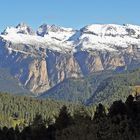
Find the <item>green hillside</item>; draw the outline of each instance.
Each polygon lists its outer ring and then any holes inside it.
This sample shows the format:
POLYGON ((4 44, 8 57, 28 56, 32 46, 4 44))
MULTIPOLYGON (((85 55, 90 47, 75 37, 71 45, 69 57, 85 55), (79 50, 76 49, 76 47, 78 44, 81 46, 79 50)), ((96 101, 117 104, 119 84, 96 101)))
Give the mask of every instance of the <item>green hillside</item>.
POLYGON ((52 100, 39 100, 31 97, 23 96, 18 96, 4 93, 0 93, 0 127, 6 126, 8 127, 12 127, 16 126, 16 124, 24 125, 28 124, 27 125, 35 118, 36 114, 41 114, 43 118, 49 121, 53 122, 55 118, 58 114, 60 109, 63 105, 66 105, 71 113, 80 106, 75 104, 64 102, 60 102, 52 100))
POLYGON ((140 85, 140 69, 136 69, 136 70, 127 71, 120 73, 110 71, 102 72, 95 73, 86 77, 77 79, 70 78, 72 79, 67 79, 57 85, 42 95, 41 98, 49 98, 58 100, 62 100, 76 102, 81 102, 87 105, 101 103, 111 104, 114 100, 118 100, 120 99, 125 100, 128 95, 133 93, 134 92, 134 88, 133 87, 137 85, 140 85))
POLYGON ((18 94, 20 95, 30 93, 30 91, 29 91, 23 87, 21 86, 23 85, 20 85, 18 80, 12 76, 11 75, 9 71, 7 70, 9 69, 0 68, 0 91, 3 92, 7 92, 13 94, 18 94))
POLYGON ((113 73, 112 71, 108 71, 106 72, 98 72, 93 74, 86 77, 81 78, 77 79, 73 78, 67 79, 55 86, 48 91, 44 93, 44 94, 40 96, 41 99, 48 98, 54 99, 57 100, 61 100, 75 102, 85 103, 87 99, 91 97, 92 95, 96 90, 101 81, 114 74, 113 73))
POLYGON ((120 74, 114 74, 114 75, 109 77, 105 79, 101 82, 96 90, 92 96, 88 101, 88 103, 98 103, 100 102, 110 104, 115 100, 119 100, 120 99, 124 101, 130 94, 134 94, 134 88, 136 85, 140 85, 140 69, 138 69, 131 71, 127 71, 120 74))

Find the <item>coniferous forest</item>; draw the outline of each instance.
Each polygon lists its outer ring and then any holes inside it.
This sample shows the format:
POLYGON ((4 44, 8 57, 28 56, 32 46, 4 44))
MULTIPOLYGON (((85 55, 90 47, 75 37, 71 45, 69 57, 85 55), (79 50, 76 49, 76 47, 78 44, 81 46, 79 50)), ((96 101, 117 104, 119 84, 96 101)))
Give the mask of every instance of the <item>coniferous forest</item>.
POLYGON ((89 106, 87 107, 80 105, 69 103, 53 101, 54 100, 39 100, 28 97, 24 97, 14 96, 7 94, 0 94, 0 140, 140 140, 140 101, 139 96, 135 96, 129 95, 125 102, 120 101, 114 101, 112 105, 108 107, 101 104, 99 104, 95 107, 96 106, 89 106))

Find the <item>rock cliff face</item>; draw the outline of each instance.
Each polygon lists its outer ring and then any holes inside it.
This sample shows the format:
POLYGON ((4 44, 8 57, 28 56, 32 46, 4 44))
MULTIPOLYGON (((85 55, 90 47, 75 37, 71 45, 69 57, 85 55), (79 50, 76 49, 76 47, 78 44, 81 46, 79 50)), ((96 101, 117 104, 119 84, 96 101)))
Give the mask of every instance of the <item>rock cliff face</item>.
POLYGON ((69 54, 64 54, 56 52, 52 52, 48 51, 47 54, 48 58, 47 56, 46 60, 48 67, 48 74, 51 87, 52 86, 53 86, 58 83, 62 81, 66 78, 68 78, 72 77, 76 78, 80 77, 82 73, 81 74, 81 70, 80 67, 78 63, 74 57, 73 55, 69 54))
POLYGON ((46 61, 42 59, 43 60, 35 59, 29 64, 27 76, 26 80, 24 84, 28 89, 35 93, 38 93, 43 92, 48 89, 50 88, 48 79, 48 75, 47 70, 46 61))
MULTIPOLYGON (((0 67, 3 68, 8 68, 13 76, 17 78, 21 84, 32 92, 37 94, 42 92, 50 88, 48 80, 48 75, 46 61, 44 57, 45 56, 37 55, 33 55, 29 53, 25 53, 18 51, 8 51, 10 50, 4 47, 10 46, 15 47, 17 47, 12 44, 7 43, 7 44, 4 43, 0 46, 4 48, 1 49, 0 58, 0 67)), ((22 48, 22 45, 21 46, 22 48)))
POLYGON ((28 89, 36 95, 40 94, 45 91, 46 91, 60 82, 67 78, 72 78, 70 77, 78 78, 98 71, 109 70, 115 70, 122 67, 136 67, 140 66, 140 27, 132 25, 126 25, 122 26, 118 25, 95 25, 87 26, 78 31, 74 30, 70 28, 66 28, 58 27, 54 25, 51 26, 47 25, 42 25, 36 33, 29 27, 25 24, 20 24, 16 27, 8 27, 0 36, 0 68, 8 68, 11 74, 18 79, 19 83, 23 86, 28 89))
POLYGON ((94 51, 92 52, 81 51, 77 53, 76 52, 75 57, 79 65, 83 75, 87 75, 91 73, 104 70, 101 58, 99 53, 94 51))

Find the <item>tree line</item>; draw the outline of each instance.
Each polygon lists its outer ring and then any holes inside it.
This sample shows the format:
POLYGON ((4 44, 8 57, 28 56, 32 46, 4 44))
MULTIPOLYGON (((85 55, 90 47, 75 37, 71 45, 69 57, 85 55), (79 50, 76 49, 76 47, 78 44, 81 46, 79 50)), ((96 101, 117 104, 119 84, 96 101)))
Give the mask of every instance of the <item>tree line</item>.
POLYGON ((63 105, 61 108, 57 116, 55 116, 55 120, 53 121, 45 118, 40 114, 36 114, 33 120, 30 121, 30 123, 22 128, 21 128, 17 123, 15 127, 7 128, 9 127, 1 127, 0 132, 0 140, 139 140, 140 138, 140 100, 138 95, 135 99, 132 95, 129 95, 126 101, 124 102, 120 100, 118 101, 114 101, 112 105, 108 108, 107 108, 101 104, 97 104, 94 114, 88 112, 91 112, 85 108, 86 107, 80 106, 71 113, 68 107, 69 106, 63 105))

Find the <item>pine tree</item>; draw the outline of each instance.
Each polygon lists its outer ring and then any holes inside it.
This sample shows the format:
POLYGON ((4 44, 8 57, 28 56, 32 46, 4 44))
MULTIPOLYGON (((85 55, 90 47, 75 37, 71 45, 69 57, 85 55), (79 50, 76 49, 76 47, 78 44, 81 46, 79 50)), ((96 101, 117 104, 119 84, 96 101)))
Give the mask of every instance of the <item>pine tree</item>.
POLYGON ((72 124, 73 121, 71 120, 73 120, 69 112, 68 111, 66 106, 63 106, 60 111, 58 118, 57 118, 55 123, 56 129, 59 129, 60 130, 65 128, 72 124))

